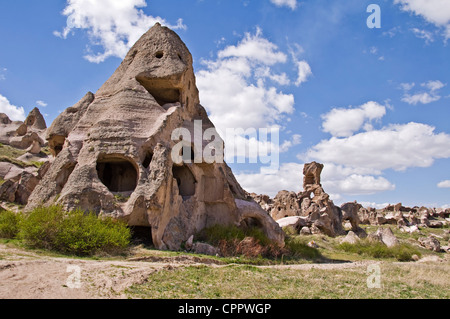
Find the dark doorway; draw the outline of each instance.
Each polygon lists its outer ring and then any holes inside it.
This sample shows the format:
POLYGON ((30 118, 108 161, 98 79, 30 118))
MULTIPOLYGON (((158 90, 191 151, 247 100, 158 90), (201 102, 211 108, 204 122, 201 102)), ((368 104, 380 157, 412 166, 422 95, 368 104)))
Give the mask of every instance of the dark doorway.
POLYGON ((144 245, 144 247, 150 247, 148 248, 154 247, 153 241, 152 238, 152 228, 150 227, 138 226, 131 226, 132 242, 133 245, 144 245))
POLYGON ((190 170, 187 166, 183 166, 179 167, 175 166, 174 168, 173 166, 173 175, 177 182, 179 190, 179 195, 186 197, 195 195, 195 191, 196 181, 194 176, 190 170))
POLYGON ((143 162, 143 166, 147 169, 148 169, 150 165, 153 158, 153 154, 151 152, 147 152, 147 154, 143 162))
POLYGON ((109 158, 98 161, 97 165, 97 169, 98 177, 107 188, 112 192, 130 192, 134 191, 137 185, 137 181, 138 173, 135 167, 132 163, 125 159, 117 158, 109 158))

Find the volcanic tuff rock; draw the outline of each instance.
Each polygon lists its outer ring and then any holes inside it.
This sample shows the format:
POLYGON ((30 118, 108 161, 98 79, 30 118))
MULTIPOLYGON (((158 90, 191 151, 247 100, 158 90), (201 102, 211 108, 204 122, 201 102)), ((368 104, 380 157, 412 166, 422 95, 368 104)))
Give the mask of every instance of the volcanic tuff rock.
POLYGON ((320 175, 323 169, 323 164, 313 162, 305 164, 303 172, 304 176, 303 183, 304 191, 299 193, 284 191, 280 191, 273 200, 269 199, 264 195, 251 194, 256 201, 262 205, 279 224, 287 226, 295 220, 290 217, 295 216, 301 216, 305 218, 297 219, 293 225, 299 232, 304 227, 308 227, 313 233, 317 230, 330 236, 338 236, 344 232, 342 225, 343 216, 340 208, 334 205, 320 183, 320 175))
POLYGON ((44 139, 47 126, 43 117, 38 108, 34 108, 29 114, 24 122, 20 121, 11 121, 6 114, 0 112, 0 140, 1 144, 0 171, 0 178, 5 181, 0 187, 0 199, 24 205, 26 204, 31 193, 40 180, 38 169, 33 163, 48 161, 48 156, 40 150, 47 144, 44 139))
MULTIPOLYGON (((157 23, 133 46, 117 70, 95 94, 89 93, 77 104, 65 110, 48 129, 46 136, 55 158, 47 173, 30 196, 26 210, 30 210, 40 205, 61 204, 67 209, 81 208, 125 220, 131 226, 147 227, 155 246, 160 249, 179 249, 180 245, 202 229, 217 224, 261 227, 269 238, 283 245, 284 235, 281 229, 271 217, 242 189, 225 163, 198 161, 198 146, 188 154, 180 153, 185 161, 179 164, 171 154, 182 138, 171 140, 174 129, 185 128, 193 137, 195 129, 194 121, 201 121, 201 131, 214 127, 200 103, 192 65, 192 56, 177 34, 157 23)), ((192 143, 183 133, 183 143, 192 143)), ((201 153, 209 141, 202 141, 201 153)))
POLYGON ((46 124, 44 119, 38 108, 34 108, 29 114, 24 122, 20 121, 11 121, 7 115, 3 113, 0 113, 0 143, 24 150, 33 147, 35 155, 40 152, 40 147, 44 147, 47 143, 45 141, 46 124), (37 147, 39 147, 39 152, 35 152, 37 147))

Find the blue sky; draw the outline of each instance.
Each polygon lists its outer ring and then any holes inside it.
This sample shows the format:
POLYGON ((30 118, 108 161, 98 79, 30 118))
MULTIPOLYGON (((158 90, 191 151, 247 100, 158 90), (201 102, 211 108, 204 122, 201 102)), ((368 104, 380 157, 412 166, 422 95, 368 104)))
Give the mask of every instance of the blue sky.
POLYGON ((322 184, 337 204, 357 200, 367 205, 378 206, 400 202, 406 205, 450 207, 450 1, 446 0, 304 0, 78 0, 12 1, 0 0, 0 110, 15 119, 23 119, 32 108, 39 107, 49 125, 61 111, 77 102, 89 91, 95 92, 111 76, 132 44, 157 21, 174 29, 187 45, 193 56, 201 102, 218 128, 280 128, 280 168, 274 171, 261 164, 230 164, 239 181, 248 191, 273 195, 283 189, 300 191, 302 186, 302 168, 304 163, 315 160, 325 164, 322 184), (369 28, 367 6, 377 3, 381 10, 381 28, 369 28))

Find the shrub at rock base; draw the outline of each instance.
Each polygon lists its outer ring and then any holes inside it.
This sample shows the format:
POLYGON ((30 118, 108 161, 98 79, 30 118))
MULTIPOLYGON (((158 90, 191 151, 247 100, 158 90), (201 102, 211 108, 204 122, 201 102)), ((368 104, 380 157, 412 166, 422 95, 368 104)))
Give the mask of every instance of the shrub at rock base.
POLYGON ((389 247, 384 244, 380 242, 373 242, 367 239, 363 239, 353 244, 345 242, 341 243, 338 248, 344 251, 352 253, 356 253, 360 255, 364 255, 375 258, 394 258, 400 261, 408 261, 412 260, 412 256, 415 255, 421 256, 420 252, 412 246, 407 244, 399 244, 392 247, 389 247))
POLYGON ((3 211, 1 212, 0 213, 0 238, 7 239, 15 239, 19 232, 19 224, 21 219, 21 215, 8 211, 3 211))
POLYGON ((271 259, 282 258, 286 260, 298 258, 315 259, 321 256, 318 250, 310 247, 303 243, 291 238, 286 238, 284 249, 269 240, 261 230, 257 228, 242 229, 234 226, 229 227, 220 225, 217 225, 203 230, 198 236, 198 240, 207 242, 217 247, 220 251, 221 255, 225 257, 240 256, 244 256, 250 258, 256 258, 263 257, 271 259))
POLYGON ((93 213, 86 214, 82 211, 78 210, 70 212, 65 212, 60 206, 52 206, 47 208, 42 207, 34 210, 24 218, 21 224, 20 237, 24 240, 25 244, 32 247, 53 250, 65 253, 84 256, 102 252, 110 254, 115 254, 119 253, 128 247, 131 237, 131 232, 125 223, 108 218, 99 218, 93 213))

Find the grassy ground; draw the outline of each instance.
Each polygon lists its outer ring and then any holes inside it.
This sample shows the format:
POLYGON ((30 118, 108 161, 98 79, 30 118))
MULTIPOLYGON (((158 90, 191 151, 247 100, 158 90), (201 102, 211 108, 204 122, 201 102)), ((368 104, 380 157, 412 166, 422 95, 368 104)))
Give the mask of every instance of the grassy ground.
MULTIPOLYGON (((231 264, 229 259, 224 261, 226 266, 192 266, 160 271, 151 275, 146 283, 132 286, 127 292, 130 298, 197 298, 287 299, 313 299, 317 298, 336 299, 409 299, 413 298, 438 299, 450 299, 450 259, 443 253, 435 253, 416 246, 416 238, 427 234, 444 235, 444 229, 427 229, 420 235, 402 233, 392 226, 383 226, 392 228, 402 244, 413 250, 422 257, 434 257, 438 261, 430 262, 398 262, 396 258, 374 258, 370 256, 342 250, 339 245, 342 238, 331 238, 323 235, 299 236, 295 239, 304 243, 314 241, 319 247, 320 256, 314 260, 301 259, 295 260, 260 261, 259 265, 278 264, 279 266, 260 266, 245 264, 246 259, 235 259, 235 263, 231 264), (369 288, 367 282, 372 274, 367 267, 374 264, 380 267, 380 288, 369 288), (357 262, 356 266, 346 266, 346 262, 357 262), (325 267, 323 263, 335 263, 335 266, 325 267), (318 262, 323 264, 316 265, 311 262, 318 262)), ((377 227, 365 226, 367 233, 375 231, 377 227)), ((445 244, 445 237, 441 240, 445 244)))
MULTIPOLYGON (((371 253, 373 247, 369 246, 369 250, 354 249, 346 250, 340 245, 343 237, 333 238, 322 235, 302 236, 291 234, 287 242, 296 243, 294 251, 298 254, 274 258, 258 257, 222 257, 197 255, 184 252, 172 252, 158 251, 141 244, 133 246, 126 253, 114 256, 98 255, 83 258, 42 250, 32 250, 41 258, 69 258, 85 260, 136 262, 144 268, 163 263, 168 266, 151 273, 146 280, 135 283, 124 292, 128 298, 178 298, 197 299, 201 298, 278 299, 313 299, 317 298, 346 299, 372 298, 377 299, 404 299, 419 298, 450 299, 450 258, 448 254, 431 252, 418 246, 417 238, 433 234, 441 238, 441 244, 448 244, 448 235, 445 229, 421 229, 421 234, 410 234, 402 233, 394 226, 381 226, 391 228, 403 246, 413 249, 412 253, 435 260, 426 262, 399 262, 396 255, 385 254, 390 251, 384 246, 382 254, 375 258, 371 253), (368 279, 373 277, 368 268, 374 265, 379 268, 380 288, 372 288, 368 287, 368 279), (316 250, 305 245, 313 240, 319 246, 316 250)), ((15 247, 13 254, 17 257, 18 253, 31 251, 22 241, 16 239, 8 240, 2 239, 0 243, 15 247)), ((367 233, 375 232, 378 227, 363 226, 367 233)), ((2 253, 0 260, 11 260, 11 256, 2 253)))
MULTIPOLYGON (((19 157, 25 154, 26 150, 17 149, 17 148, 7 145, 1 144, 0 142, 0 162, 8 162, 16 165, 23 168, 28 167, 34 166, 34 167, 38 168, 44 163, 40 161, 25 162, 17 159, 19 157)), ((44 155, 49 155, 48 147, 46 147, 42 149, 41 154, 44 155)))
POLYGON ((255 299, 315 299, 319 298, 332 299, 400 299, 421 298, 446 299, 450 298, 450 263, 436 264, 407 264, 381 263, 380 268, 381 288, 368 288, 367 282, 368 278, 367 266, 363 266, 349 269, 322 269, 312 268, 307 270, 295 269, 260 268, 252 266, 230 265, 225 267, 193 266, 171 270, 164 270, 151 275, 145 284, 132 286, 128 291, 129 297, 134 298, 170 299, 183 298, 203 299, 220 298, 255 299))

